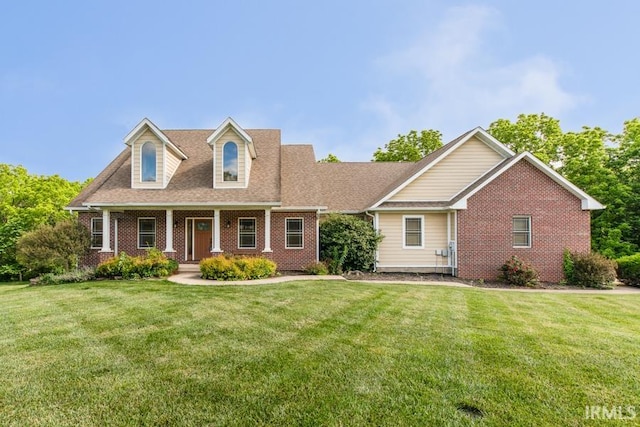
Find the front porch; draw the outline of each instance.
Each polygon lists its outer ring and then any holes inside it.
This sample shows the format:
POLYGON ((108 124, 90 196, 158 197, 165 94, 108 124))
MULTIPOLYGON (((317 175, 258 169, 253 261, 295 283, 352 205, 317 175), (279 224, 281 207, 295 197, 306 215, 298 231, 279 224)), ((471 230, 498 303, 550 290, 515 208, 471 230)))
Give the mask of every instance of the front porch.
POLYGON ((81 218, 91 230, 93 244, 90 258, 96 260, 87 264, 96 264, 122 252, 132 255, 143 255, 147 249, 154 247, 163 251, 166 255, 182 264, 196 264, 202 259, 224 253, 232 255, 263 256, 270 258, 283 270, 300 270, 317 260, 318 229, 317 212, 278 212, 268 208, 160 209, 149 210, 115 207, 108 209, 104 208, 98 211, 81 213, 81 218))

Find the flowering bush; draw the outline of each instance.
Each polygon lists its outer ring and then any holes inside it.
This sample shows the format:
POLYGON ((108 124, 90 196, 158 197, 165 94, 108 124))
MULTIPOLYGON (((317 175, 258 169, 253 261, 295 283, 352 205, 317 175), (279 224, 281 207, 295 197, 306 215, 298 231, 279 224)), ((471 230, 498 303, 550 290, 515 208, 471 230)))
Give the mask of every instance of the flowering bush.
POLYGON ((515 286, 534 286, 538 280, 538 272, 533 268, 529 262, 522 260, 514 254, 510 259, 506 261, 500 269, 502 273, 500 278, 510 285, 515 286))

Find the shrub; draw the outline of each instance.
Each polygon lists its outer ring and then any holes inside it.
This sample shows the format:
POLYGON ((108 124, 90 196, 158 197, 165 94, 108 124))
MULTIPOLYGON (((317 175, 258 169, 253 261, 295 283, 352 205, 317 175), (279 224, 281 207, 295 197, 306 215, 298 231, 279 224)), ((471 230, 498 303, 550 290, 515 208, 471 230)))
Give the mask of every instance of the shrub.
POLYGON ((511 286, 534 286, 538 280, 538 274, 529 262, 522 260, 514 255, 508 260, 503 265, 500 269, 502 273, 501 275, 501 279, 511 286))
POLYGON ((563 252, 563 264, 564 284, 569 284, 573 282, 574 272, 574 265, 572 255, 569 249, 565 248, 563 252))
POLYGON ((145 256, 130 257, 123 251, 117 256, 109 259, 99 264, 96 270, 96 277, 114 278, 119 277, 125 279, 131 279, 157 277, 165 277, 171 275, 178 269, 178 262, 168 258, 159 250, 155 248, 150 248, 145 256))
POLYGON ((76 283, 90 281, 95 279, 95 269, 88 267, 83 267, 83 268, 61 274, 49 273, 42 275, 36 283, 39 285, 55 285, 67 283, 76 283))
POLYGON ((217 280, 238 280, 257 279, 275 276, 277 265, 272 261, 263 257, 252 257, 221 255, 200 260, 200 270, 203 278, 217 280))
POLYGON ((352 215, 338 214, 330 214, 320 225, 320 258, 327 261, 328 268, 331 273, 339 273, 343 270, 354 270, 369 271, 373 269, 375 261, 375 251, 383 237, 374 229, 368 221, 352 215))
POLYGON ((26 233, 18 239, 16 249, 16 260, 29 271, 36 273, 46 273, 50 272, 59 273, 67 272, 78 267, 78 261, 88 250, 90 243, 90 234, 86 227, 81 224, 75 219, 70 219, 59 222, 52 226, 47 224, 40 225, 34 230, 26 233))
POLYGON ((573 274, 569 285, 603 289, 609 289, 613 288, 616 277, 616 265, 615 261, 608 259, 602 255, 597 253, 572 253, 571 256, 573 263, 573 274))
POLYGON ((275 275, 276 269, 276 264, 269 259, 262 257, 250 257, 248 258, 244 258, 245 263, 244 268, 245 273, 248 279, 257 279, 271 277, 275 275))
POLYGON ((327 275, 328 273, 328 269, 326 264, 322 262, 315 262, 305 267, 305 271, 307 274, 314 275, 327 275))
POLYGON ((617 274, 619 279, 624 283, 631 286, 640 286, 640 253, 626 256, 617 259, 617 274))

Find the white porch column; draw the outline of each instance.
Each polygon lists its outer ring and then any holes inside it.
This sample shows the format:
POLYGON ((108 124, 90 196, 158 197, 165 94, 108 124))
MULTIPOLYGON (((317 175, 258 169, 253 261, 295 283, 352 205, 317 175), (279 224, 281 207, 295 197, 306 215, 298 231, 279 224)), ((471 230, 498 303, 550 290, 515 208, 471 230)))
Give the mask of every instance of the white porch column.
POLYGON ((103 221, 103 236, 102 247, 101 252, 112 252, 110 242, 111 233, 110 220, 110 211, 106 209, 102 211, 103 221))
POLYGON ((214 230, 213 243, 213 247, 211 251, 213 253, 218 253, 223 252, 220 247, 220 209, 214 209, 214 230))
POLYGON ((173 247, 173 209, 167 209, 166 212, 166 247, 164 252, 175 252, 175 249, 173 247))
POLYGON ((272 252, 272 249, 270 248, 271 238, 271 209, 265 209, 265 239, 264 237, 265 246, 264 250, 261 252, 272 252))

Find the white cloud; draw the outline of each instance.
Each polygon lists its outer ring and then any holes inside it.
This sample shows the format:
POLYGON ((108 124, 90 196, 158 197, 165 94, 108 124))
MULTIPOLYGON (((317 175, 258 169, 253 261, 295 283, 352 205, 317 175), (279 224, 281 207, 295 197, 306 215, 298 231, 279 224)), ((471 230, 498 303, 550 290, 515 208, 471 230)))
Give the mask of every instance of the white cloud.
POLYGON ((501 58, 493 46, 508 36, 501 14, 497 10, 481 6, 451 7, 437 26, 428 28, 411 43, 378 59, 375 64, 384 74, 383 82, 371 96, 362 103, 363 110, 374 113, 380 120, 378 128, 374 133, 390 138, 413 129, 433 128, 442 131, 448 139, 476 126, 485 126, 499 118, 515 118, 516 114, 544 112, 551 115, 558 115, 575 107, 584 97, 571 93, 562 87, 560 79, 564 70, 561 64, 539 53, 515 59, 501 58))

